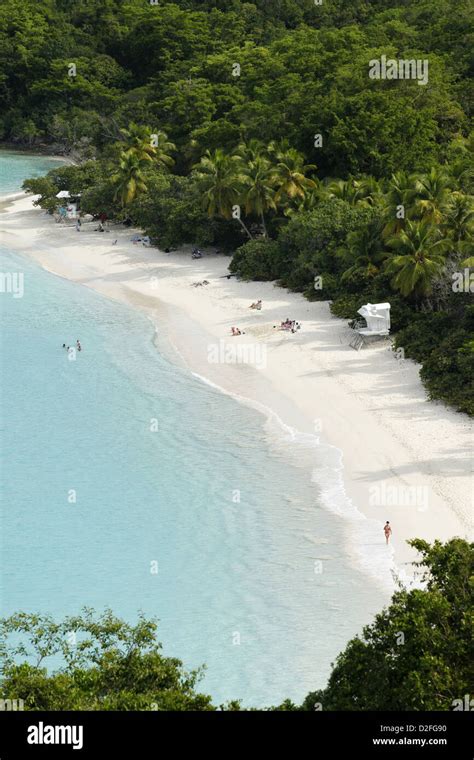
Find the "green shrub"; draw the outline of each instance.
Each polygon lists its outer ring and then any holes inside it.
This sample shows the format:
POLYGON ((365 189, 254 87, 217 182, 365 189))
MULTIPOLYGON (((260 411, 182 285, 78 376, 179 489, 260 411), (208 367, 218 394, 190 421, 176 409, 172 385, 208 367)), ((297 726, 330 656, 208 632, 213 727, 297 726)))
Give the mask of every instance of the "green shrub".
POLYGON ((323 272, 313 282, 312 286, 306 289, 304 292, 305 297, 309 300, 327 301, 337 297, 340 292, 340 278, 328 272, 323 272))
POLYGON ((438 347, 443 337, 449 330, 452 319, 450 315, 444 312, 434 312, 432 313, 415 315, 414 321, 402 330, 396 335, 395 344, 396 348, 403 348, 406 357, 411 358, 420 363, 428 359, 434 349, 438 347))
POLYGON ((281 249, 278 242, 269 240, 251 240, 238 248, 229 267, 230 271, 239 275, 244 279, 261 281, 274 280, 279 277, 282 254, 281 249))
POLYGON ((459 330, 446 337, 424 362, 420 375, 431 399, 439 399, 470 415, 474 415, 474 352, 472 348, 472 334, 463 330, 459 330))
POLYGON ((331 312, 336 316, 345 319, 351 319, 359 318, 357 312, 364 302, 360 295, 344 295, 337 298, 330 306, 331 312))

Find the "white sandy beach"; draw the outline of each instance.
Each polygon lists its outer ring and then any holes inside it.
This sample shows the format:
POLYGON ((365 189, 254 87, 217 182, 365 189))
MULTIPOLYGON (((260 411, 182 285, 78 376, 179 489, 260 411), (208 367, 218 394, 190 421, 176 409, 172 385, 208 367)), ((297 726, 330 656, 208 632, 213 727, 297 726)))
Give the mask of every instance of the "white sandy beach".
POLYGON ((200 260, 192 261, 189 250, 171 254, 131 243, 133 231, 112 227, 110 233, 94 232, 95 224, 85 224, 79 234, 73 226, 60 225, 42 211, 32 207, 32 198, 22 195, 7 204, 0 217, 1 242, 5 245, 31 257, 52 272, 146 311, 157 326, 160 347, 167 348, 197 374, 233 394, 272 409, 284 423, 303 433, 313 433, 342 453, 344 485, 358 519, 358 536, 365 517, 380 522, 380 543, 384 545, 383 524, 388 518, 392 525, 396 564, 406 568, 415 554, 404 542, 411 537, 446 540, 454 536, 473 537, 473 424, 466 415, 452 411, 440 403, 428 401, 419 377, 419 366, 408 360, 397 360, 385 341, 357 352, 348 346, 352 334, 345 321, 333 317, 326 302, 307 302, 302 295, 290 293, 269 283, 245 282, 225 278, 230 258, 210 253, 200 260), (294 335, 273 328, 287 317, 302 322, 302 329, 294 335), (263 299, 262 312, 249 309, 250 302, 263 299), (230 327, 237 326, 246 334, 231 338, 230 327), (209 285, 192 288, 192 283, 208 279, 209 285), (239 363, 245 357, 250 363, 239 363))

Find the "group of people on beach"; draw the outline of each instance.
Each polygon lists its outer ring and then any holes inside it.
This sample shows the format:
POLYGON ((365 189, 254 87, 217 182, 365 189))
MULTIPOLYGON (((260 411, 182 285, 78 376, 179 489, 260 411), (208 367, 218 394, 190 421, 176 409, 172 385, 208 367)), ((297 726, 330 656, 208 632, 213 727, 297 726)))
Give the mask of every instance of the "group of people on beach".
MULTIPOLYGON (((77 339, 75 349, 80 352, 81 350, 82 352, 82 347, 80 342, 79 339, 77 339)), ((68 353, 72 350, 73 350, 73 347, 69 346, 67 346, 64 342, 62 345, 62 348, 66 349, 68 353)))
POLYGON ((279 329, 285 331, 290 331, 293 333, 301 329, 301 324, 295 320, 291 320, 287 317, 285 321, 281 322, 279 329))
MULTIPOLYGON (((104 222, 106 218, 105 216, 101 215, 98 220, 99 222, 98 227, 94 228, 94 231, 101 232, 110 232, 110 230, 106 229, 104 225, 104 222)), ((76 230, 77 232, 81 232, 82 223, 79 215, 76 220, 76 225, 75 223, 76 230)))

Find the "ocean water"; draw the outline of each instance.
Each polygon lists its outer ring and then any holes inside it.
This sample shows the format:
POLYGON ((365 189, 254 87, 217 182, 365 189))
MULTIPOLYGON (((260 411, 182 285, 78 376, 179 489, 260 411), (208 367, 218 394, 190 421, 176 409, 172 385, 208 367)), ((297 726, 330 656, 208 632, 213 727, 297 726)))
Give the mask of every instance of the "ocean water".
MULTIPOLYGON (((188 668, 207 665, 201 687, 218 703, 235 698, 252 707, 276 704, 287 697, 297 700, 325 684, 332 662, 348 641, 387 602, 387 593, 376 579, 367 549, 366 561, 351 550, 348 535, 368 526, 343 495, 335 451, 234 399, 171 363, 156 350, 154 326, 140 313, 42 270, 24 257, 3 247, 1 271, 24 275, 24 297, 0 292, 1 331, 0 358, 2 444, 1 615, 20 610, 51 613, 59 618, 89 606, 101 611, 107 608, 132 622, 140 611, 157 618, 165 654, 180 657, 188 668), (73 345, 79 337, 84 349, 70 359, 61 344, 73 345)), ((22 156, 3 163, 1 191, 13 191, 39 166, 36 159, 22 156)), ((41 158, 42 172, 49 167, 41 158)))
POLYGON ((20 191, 24 178, 42 177, 49 169, 65 164, 61 159, 53 159, 49 157, 37 154, 25 153, 18 151, 12 151, 0 149, 0 194, 3 195, 20 191))

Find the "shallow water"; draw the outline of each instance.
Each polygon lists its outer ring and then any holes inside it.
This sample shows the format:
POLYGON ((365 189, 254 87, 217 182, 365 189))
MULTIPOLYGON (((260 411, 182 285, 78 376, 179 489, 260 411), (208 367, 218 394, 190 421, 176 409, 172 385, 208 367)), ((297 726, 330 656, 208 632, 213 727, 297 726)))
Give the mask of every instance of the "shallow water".
MULTIPOLYGON (((370 572, 363 572, 348 547, 343 493, 336 493, 340 479, 335 451, 302 437, 171 364, 155 349, 153 325, 141 314, 46 272, 16 253, 3 249, 1 271, 24 274, 24 296, 0 293, 2 328, 1 350, 3 482, 2 551, 2 614, 17 610, 50 612, 58 617, 76 612, 85 605, 101 610, 108 606, 118 615, 134 621, 138 609, 160 619, 159 634, 165 653, 180 657, 188 667, 208 665, 202 686, 218 702, 237 697, 246 705, 272 705, 288 697, 300 701, 308 691, 324 686, 334 657, 388 599, 370 572), (331 484, 330 499, 340 507, 330 510, 323 484, 315 484, 314 468, 331 484), (71 361, 61 344, 74 345, 79 337, 84 349, 71 361)), ((32 174, 29 157, 8 163, 14 173, 0 189, 19 189, 19 162, 24 161, 23 177, 32 174)))
POLYGON ((0 194, 2 195, 20 191, 24 178, 42 177, 48 170, 56 166, 65 165, 61 159, 53 159, 44 155, 25 153, 0 149, 0 194))

